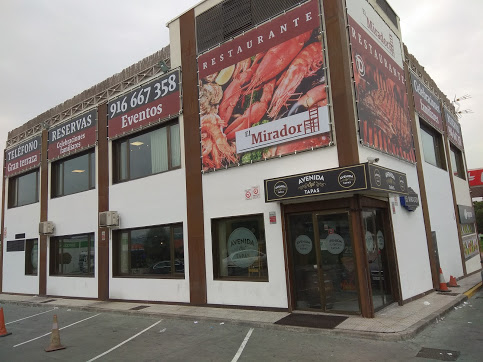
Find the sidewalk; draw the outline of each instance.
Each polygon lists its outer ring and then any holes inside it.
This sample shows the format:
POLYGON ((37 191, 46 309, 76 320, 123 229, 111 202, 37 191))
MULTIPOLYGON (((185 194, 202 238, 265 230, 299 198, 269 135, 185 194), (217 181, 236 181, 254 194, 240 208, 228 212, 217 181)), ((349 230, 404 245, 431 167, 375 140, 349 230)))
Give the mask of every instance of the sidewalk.
POLYGON ((451 293, 441 294, 435 292, 399 307, 396 302, 377 313, 374 319, 363 318, 359 316, 351 316, 333 329, 320 329, 279 325, 273 323, 290 314, 285 312, 262 311, 227 308, 198 307, 179 305, 154 304, 134 302, 117 302, 82 299, 69 299, 54 297, 42 297, 26 295, 20 295, 0 294, 0 303, 44 305, 79 309, 98 312, 113 312, 143 315, 155 315, 167 318, 179 318, 193 320, 207 320, 276 329, 288 329, 313 333, 328 334, 335 334, 361 338, 392 340, 402 340, 411 338, 428 325, 436 322, 440 317, 468 299, 468 295, 481 287, 481 273, 476 273, 457 282, 461 287, 451 288, 451 293))

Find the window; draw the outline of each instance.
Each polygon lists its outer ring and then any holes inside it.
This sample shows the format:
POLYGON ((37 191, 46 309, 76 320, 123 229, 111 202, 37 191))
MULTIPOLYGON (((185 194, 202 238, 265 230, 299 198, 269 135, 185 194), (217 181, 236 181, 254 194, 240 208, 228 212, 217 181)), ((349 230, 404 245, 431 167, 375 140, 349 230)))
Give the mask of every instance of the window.
POLYGON ((182 224, 175 224, 173 225, 167 225, 114 231, 113 238, 113 262, 114 266, 113 275, 118 276, 161 277, 173 276, 178 277, 184 277, 184 253, 183 230, 182 224))
POLYGON ((37 168, 36 170, 25 174, 9 178, 8 189, 8 207, 11 208, 25 205, 35 203, 39 201, 39 191, 38 187, 39 183, 39 171, 37 168))
POLYGON ((437 131, 430 127, 423 124, 421 118, 420 120, 421 139, 422 143, 424 156, 425 161, 435 166, 446 170, 443 144, 442 143, 442 137, 437 131))
POLYGON ((454 175, 464 180, 466 179, 463 160, 462 153, 461 151, 451 144, 450 147, 450 155, 452 171, 454 175))
POLYGON ((38 239, 29 239, 25 241, 25 275, 37 275, 38 267, 38 239))
POLYGON ((263 214, 212 220, 213 258, 214 275, 216 279, 245 280, 257 280, 268 281, 268 273, 266 249, 263 214))
POLYGON ((89 152, 66 159, 60 160, 52 164, 52 183, 51 196, 52 198, 76 193, 96 188, 95 187, 95 152, 93 148, 89 152))
POLYGON ((113 178, 115 183, 131 180, 175 169, 180 167, 181 163, 179 125, 177 122, 172 124, 146 132, 141 134, 137 133, 126 138, 115 141, 113 145, 114 173, 113 178))
POLYGON ((52 237, 50 243, 50 275, 75 276, 94 276, 95 264, 94 232, 93 233, 85 234, 66 236, 52 237))

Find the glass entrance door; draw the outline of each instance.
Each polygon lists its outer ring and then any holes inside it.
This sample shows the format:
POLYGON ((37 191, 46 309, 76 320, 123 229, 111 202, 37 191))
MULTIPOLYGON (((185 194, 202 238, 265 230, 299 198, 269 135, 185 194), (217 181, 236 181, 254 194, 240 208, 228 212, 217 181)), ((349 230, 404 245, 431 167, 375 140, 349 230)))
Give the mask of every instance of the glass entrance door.
POLYGON ((362 216, 365 235, 364 234, 367 258, 371 281, 373 305, 375 312, 394 301, 391 285, 389 267, 389 258, 387 233, 384 225, 385 213, 383 209, 367 209, 362 211, 362 216))
POLYGON ((328 213, 313 213, 293 214, 289 215, 288 220, 289 241, 291 246, 294 275, 295 304, 297 309, 316 309, 325 311, 344 312, 359 312, 359 304, 356 286, 356 271, 351 238, 351 226, 348 212, 332 212, 328 213))

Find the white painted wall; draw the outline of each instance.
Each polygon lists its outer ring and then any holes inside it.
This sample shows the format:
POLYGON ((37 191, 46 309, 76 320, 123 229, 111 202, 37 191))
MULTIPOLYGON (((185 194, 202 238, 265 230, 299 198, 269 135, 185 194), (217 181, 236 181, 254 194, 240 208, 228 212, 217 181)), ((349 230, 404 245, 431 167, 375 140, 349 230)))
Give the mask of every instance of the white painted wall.
POLYGON ((288 307, 285 271, 285 259, 283 247, 283 238, 280 206, 278 202, 264 203, 264 179, 336 167, 338 163, 336 146, 315 150, 243 166, 208 173, 203 175, 204 220, 205 236, 205 251, 207 282, 207 299, 209 304, 217 304, 284 308, 288 307), (214 280, 213 271, 211 219, 224 217, 250 215, 248 214, 263 214, 264 220, 268 270, 269 282, 261 282, 214 280), (245 200, 245 190, 254 186, 260 186, 261 195, 259 199, 245 200), (272 211, 276 212, 277 224, 270 224, 268 214, 272 211))
MULTIPOLYGON (((3 249, 3 259, 2 288, 3 292, 10 293, 38 294, 39 290, 39 276, 25 275, 25 252, 6 252, 7 240, 15 240, 15 234, 25 233, 26 239, 35 239, 39 240, 38 226, 40 219, 40 202, 37 203, 9 209, 7 208, 8 202, 7 197, 5 199, 5 216, 4 225, 7 232, 4 238, 3 249)), ((8 179, 5 179, 6 190, 8 190, 8 179)))
MULTIPOLYGON (((97 240, 98 189, 91 190, 52 199, 49 199, 48 210, 48 220, 54 222, 55 228, 55 232, 53 236, 64 236, 89 233, 95 233, 95 247, 97 251, 98 244, 97 240)), ((53 295, 92 298, 97 298, 98 294, 98 285, 97 287, 98 275, 97 269, 98 263, 98 253, 96 252, 95 257, 96 272, 94 277, 58 276, 50 276, 49 268, 47 272, 47 295, 53 295)), ((47 251, 47 266, 50 266, 50 236, 47 251)))
MULTIPOLYGON (((183 222, 185 267, 185 279, 170 279, 114 278, 112 274, 112 251, 110 255, 110 278, 109 282, 110 298, 119 299, 147 300, 177 302, 189 302, 189 266, 188 243, 186 212, 186 194, 185 169, 179 169, 122 183, 111 185, 110 190, 110 210, 118 211, 120 216, 120 229, 183 222)), ((110 250, 112 250, 112 232, 111 234, 110 250)))
MULTIPOLYGON (((390 214, 393 226, 395 245, 398 263, 402 298, 404 300, 416 295, 432 289, 432 282, 424 221, 421 206, 411 213, 401 206, 398 196, 393 195, 389 199, 390 206, 396 200, 395 213, 391 209, 390 214)), ((406 174, 409 188, 410 187, 420 196, 420 189, 415 165, 398 159, 366 147, 359 146, 360 162, 367 162, 367 157, 376 157, 380 159, 378 165, 392 169, 406 174)))

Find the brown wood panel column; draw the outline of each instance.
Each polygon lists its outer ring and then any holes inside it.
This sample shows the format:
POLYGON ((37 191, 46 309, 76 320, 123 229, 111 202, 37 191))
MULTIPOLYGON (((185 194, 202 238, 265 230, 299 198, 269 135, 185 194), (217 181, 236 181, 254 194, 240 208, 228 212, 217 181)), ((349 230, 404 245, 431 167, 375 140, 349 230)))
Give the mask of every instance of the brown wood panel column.
MULTIPOLYGON (((452 197, 455 215, 455 220, 457 229, 459 246, 460 248, 460 253, 463 271, 463 273, 466 277, 467 274, 465 258, 462 238, 461 229, 459 218, 459 212, 456 197, 454 182, 454 176, 451 163, 450 152, 450 147, 451 143, 447 135, 447 128, 443 137, 444 141, 445 149, 445 154, 447 162, 450 182, 452 194, 452 197)), ((444 112, 442 112, 442 117, 446 126, 446 117, 444 112)), ((440 103, 441 109, 443 109, 443 105, 444 104, 440 103)))
MULTIPOLYGON (((97 151, 98 199, 98 212, 109 211, 109 158, 107 132, 107 102, 98 106, 98 146, 97 151)), ((103 228, 99 227, 97 236, 98 246, 98 263, 97 267, 98 279, 98 300, 109 300, 109 228, 103 228)))
POLYGON ((362 207, 360 195, 356 195, 350 199, 350 214, 352 229, 352 234, 358 282, 357 285, 362 316, 368 318, 374 318, 374 310, 372 302, 372 290, 369 273, 367 257, 364 245, 365 240, 364 236, 365 234, 362 219, 362 207))
MULTIPOLYGON (((435 289, 439 288, 439 260, 436 260, 436 255, 432 236, 431 227, 426 189, 422 165, 424 161, 419 141, 418 132, 418 124, 416 120, 416 111, 414 105, 414 100, 411 82, 406 81, 406 85, 409 101, 409 109, 414 145, 416 160, 416 167, 418 180, 420 191, 421 205, 423 216, 429 258, 433 287, 435 289)), ((404 63, 405 79, 410 80, 410 76, 407 63, 404 63)), ((405 47, 405 53, 407 53, 407 49, 405 47)))
MULTIPOLYGON (((42 133, 41 162, 40 169, 40 221, 48 221, 48 162, 47 158, 48 142, 48 131, 43 128, 42 133)), ((46 291, 47 283, 47 249, 48 235, 40 235, 39 246, 39 295, 44 296, 48 293, 46 291)))
POLYGON ((345 2, 340 0, 324 0, 324 12, 327 41, 327 50, 330 78, 330 87, 332 99, 332 104, 339 162, 340 167, 359 163, 359 157, 357 137, 356 115, 353 98, 353 82, 351 72, 352 68, 348 37, 345 18, 346 12, 344 5, 345 2))
POLYGON ((3 262, 4 238, 4 228, 5 206, 5 194, 6 186, 5 184, 6 180, 4 174, 5 176, 5 152, 4 154, 4 159, 2 171, 2 209, 1 226, 0 233, 1 231, 0 240, 0 248, 1 246, 0 253, 0 294, 3 290, 2 288, 3 282, 2 284, 3 278, 3 262))
POLYGON ((203 203, 200 144, 201 138, 199 127, 198 82, 197 73, 196 50, 195 23, 194 9, 193 9, 179 17, 180 27, 183 102, 184 142, 186 182, 188 244, 189 264, 190 304, 206 304, 207 300, 204 234, 203 203))

